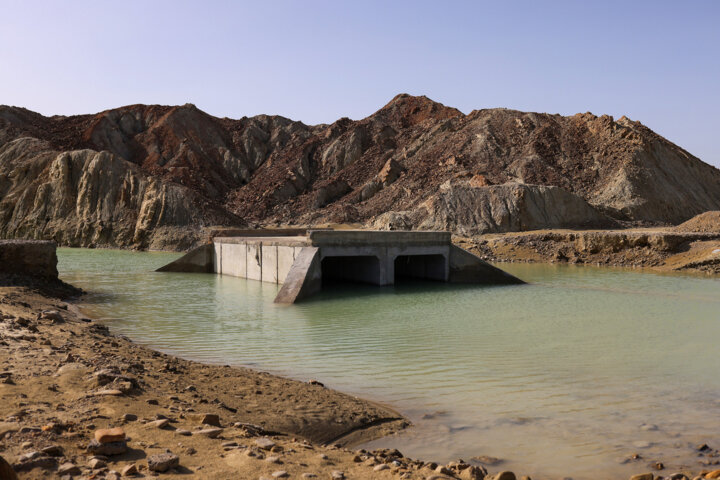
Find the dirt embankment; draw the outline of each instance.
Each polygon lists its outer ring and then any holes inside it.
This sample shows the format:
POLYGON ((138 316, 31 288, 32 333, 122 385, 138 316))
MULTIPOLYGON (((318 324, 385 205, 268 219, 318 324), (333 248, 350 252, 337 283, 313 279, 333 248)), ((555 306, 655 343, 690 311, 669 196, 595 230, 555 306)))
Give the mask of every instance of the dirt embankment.
POLYGON ((494 261, 567 263, 651 268, 662 271, 682 271, 720 275, 720 224, 718 212, 707 212, 675 228, 663 229, 641 229, 588 231, 551 230, 478 236, 457 239, 458 243, 486 259, 494 261))

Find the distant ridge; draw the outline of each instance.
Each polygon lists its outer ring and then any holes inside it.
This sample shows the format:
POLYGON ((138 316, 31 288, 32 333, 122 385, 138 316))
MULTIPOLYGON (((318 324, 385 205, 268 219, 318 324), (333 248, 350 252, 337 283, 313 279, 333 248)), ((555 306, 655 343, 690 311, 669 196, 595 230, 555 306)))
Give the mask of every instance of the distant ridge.
POLYGON ((344 117, 330 125, 310 126, 278 116, 261 115, 237 120, 213 117, 189 104, 181 106, 131 105, 90 115, 46 117, 22 108, 0 106, 0 237, 54 238, 63 245, 185 249, 203 239, 203 227, 219 225, 358 223, 379 228, 442 228, 465 234, 547 228, 575 228, 632 225, 677 224, 708 210, 720 210, 720 172, 634 120, 585 113, 568 117, 503 109, 476 110, 467 115, 426 98, 400 94, 371 116, 355 122, 344 117))

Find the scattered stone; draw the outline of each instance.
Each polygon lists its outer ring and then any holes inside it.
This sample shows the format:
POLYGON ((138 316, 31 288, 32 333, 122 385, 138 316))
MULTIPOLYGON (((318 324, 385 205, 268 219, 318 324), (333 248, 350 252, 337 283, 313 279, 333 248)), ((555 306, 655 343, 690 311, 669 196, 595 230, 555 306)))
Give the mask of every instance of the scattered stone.
POLYGON ((192 434, 192 432, 188 430, 182 429, 177 429, 175 433, 179 435, 186 436, 191 436, 192 434))
POLYGON ((445 475, 452 475, 452 472, 447 467, 440 465, 436 467, 435 472, 438 473, 445 475))
POLYGON ((154 399, 148 399, 146 402, 147 404, 152 405, 159 405, 159 404, 158 400, 154 399))
POLYGON ((219 416, 215 414, 202 414, 200 419, 199 422, 204 425, 208 425, 217 427, 221 427, 219 416))
POLYGON ((205 436, 209 438, 216 438, 223 432, 223 428, 212 428, 208 429, 204 429, 193 433, 196 435, 201 435, 205 436))
POLYGON ((88 465, 91 469, 95 470, 105 468, 108 464, 103 460, 99 458, 95 457, 94 457, 89 460, 88 465))
POLYGON ((334 480, 341 480, 346 478, 344 472, 335 470, 331 472, 330 478, 334 480))
POLYGON ((125 440, 126 436, 124 430, 119 427, 108 429, 100 429, 96 430, 94 435, 96 440, 101 443, 105 443, 118 442, 125 440))
POLYGON ((312 385, 316 385, 322 387, 326 386, 322 383, 314 379, 312 379, 307 382, 308 383, 312 385))
POLYGON ((121 472, 122 476, 133 476, 138 474, 138 470, 135 464, 132 464, 125 466, 121 472))
POLYGON ((62 323, 65 321, 61 314, 58 311, 54 310, 46 310, 41 313, 40 316, 41 319, 51 320, 54 323, 62 323))
POLYGON ((494 478, 494 480, 516 480, 516 477, 514 473, 510 471, 505 471, 498 473, 494 478))
POLYGON ((121 418, 122 421, 124 422, 128 422, 137 421, 138 417, 138 416, 134 414, 126 413, 121 418))
POLYGON ((169 420, 167 419, 161 419, 153 421, 152 421, 145 424, 149 427, 159 428, 163 428, 167 426, 169 424, 169 420))
POLYGON ((317 476, 316 474, 312 473, 304 473, 300 476, 303 478, 316 478, 317 476))
POLYGON ((697 449, 698 451, 703 452, 710 450, 710 447, 706 444, 702 444, 697 447, 697 449))
POLYGON ((165 453, 161 454, 153 455, 148 458, 148 467, 150 471, 162 473, 179 466, 179 458, 177 455, 170 453, 165 453))
POLYGON ((105 443, 101 443, 96 440, 92 440, 88 446, 87 449, 89 452, 97 455, 102 455, 109 456, 122 454, 127 451, 127 444, 125 440, 121 441, 105 443))
POLYGON ((52 446, 45 447, 40 450, 42 454, 43 453, 47 455, 55 457, 62 457, 64 452, 62 447, 58 445, 50 445, 52 446))
POLYGON ((385 470, 389 470, 391 468, 386 464, 379 464, 374 467, 373 470, 377 472, 385 470))
POLYGON ((289 476, 288 472, 283 470, 279 470, 272 473, 272 477, 275 478, 284 478, 289 476))
POLYGON ((654 480, 654 475, 651 473, 642 473, 644 474, 639 474, 631 476, 629 480, 654 480))
POLYGON ((271 463, 279 464, 281 463, 280 458, 281 457, 275 456, 269 456, 265 458, 265 461, 271 463))
POLYGON ((274 447, 276 443, 270 439, 266 437, 262 437, 255 440, 256 445, 261 448, 265 450, 269 450, 274 447))
POLYGON ((483 455, 479 455, 481 456, 476 456, 471 458, 470 460, 484 465, 491 466, 497 465, 503 462, 503 460, 499 458, 483 455))
POLYGON ((59 466, 57 472, 60 475, 77 475, 81 474, 80 468, 76 465, 70 462, 66 462, 59 466))
POLYGON ((487 475, 487 471, 483 468, 475 466, 468 466, 468 467, 460 471, 459 475, 458 475, 461 480, 483 480, 487 475))
POLYGON ((16 472, 30 471, 36 468, 47 469, 54 469, 57 465, 57 460, 53 457, 48 456, 36 451, 34 451, 19 457, 18 462, 13 467, 16 472))
POLYGON ((92 395, 97 396, 119 396, 124 395, 122 391, 118 389, 105 389, 96 392, 92 395))
POLYGON ((319 454, 318 457, 319 458, 323 460, 327 460, 328 458, 329 457, 325 454, 319 454))

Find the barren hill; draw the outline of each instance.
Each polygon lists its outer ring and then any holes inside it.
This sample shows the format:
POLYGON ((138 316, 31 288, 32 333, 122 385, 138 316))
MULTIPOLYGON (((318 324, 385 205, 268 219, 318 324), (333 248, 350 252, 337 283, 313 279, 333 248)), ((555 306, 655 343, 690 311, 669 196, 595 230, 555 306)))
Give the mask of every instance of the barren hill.
POLYGON ((343 118, 330 125, 309 126, 281 117, 264 115, 236 120, 212 117, 191 105, 173 107, 133 105, 91 115, 46 117, 21 108, 0 106, 0 237, 50 237, 66 245, 132 246, 138 248, 186 248, 202 237, 202 228, 210 225, 360 223, 383 228, 446 228, 465 235, 544 228, 572 228, 629 225, 677 224, 707 210, 720 210, 720 172, 635 121, 585 113, 567 117, 502 109, 476 110, 467 115, 424 97, 399 95, 376 113, 358 122, 343 118))

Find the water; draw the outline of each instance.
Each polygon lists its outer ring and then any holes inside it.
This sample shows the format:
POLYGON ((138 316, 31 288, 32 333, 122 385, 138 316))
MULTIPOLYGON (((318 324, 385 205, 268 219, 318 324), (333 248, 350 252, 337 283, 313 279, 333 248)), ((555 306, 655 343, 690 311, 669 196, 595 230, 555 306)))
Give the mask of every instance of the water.
POLYGON ((86 299, 86 310, 105 321, 114 331, 166 352, 201 361, 248 366, 301 379, 316 378, 331 387, 389 404, 411 418, 416 427, 398 435, 373 442, 369 447, 394 446, 407 455, 444 462, 481 455, 498 457, 505 461, 491 469, 511 469, 540 478, 619 478, 647 470, 651 460, 700 469, 693 446, 702 443, 720 445, 720 279, 574 266, 502 265, 507 270, 533 284, 528 286, 490 287, 416 283, 392 287, 344 286, 292 307, 272 304, 278 286, 259 282, 207 274, 152 273, 153 269, 176 258, 178 254, 69 249, 59 249, 61 278, 92 292, 86 299), (619 461, 638 452, 644 460, 628 465, 619 461))

